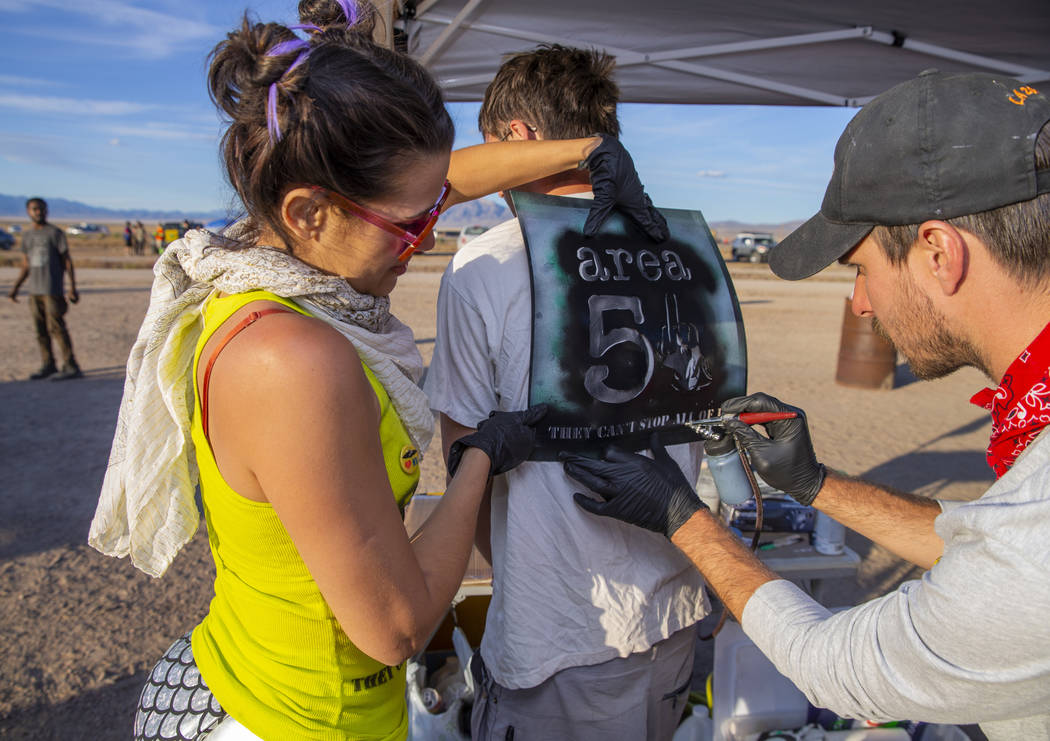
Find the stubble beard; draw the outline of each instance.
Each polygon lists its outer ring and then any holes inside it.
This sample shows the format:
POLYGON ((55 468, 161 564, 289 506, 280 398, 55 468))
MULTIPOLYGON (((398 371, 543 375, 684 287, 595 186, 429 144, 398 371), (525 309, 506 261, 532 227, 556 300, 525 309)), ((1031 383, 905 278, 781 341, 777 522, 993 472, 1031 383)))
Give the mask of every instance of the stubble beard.
POLYGON ((936 309, 929 297, 924 294, 906 277, 902 277, 895 310, 884 323, 873 317, 873 331, 889 341, 906 359, 914 375, 921 380, 932 380, 946 376, 963 367, 974 367, 991 377, 987 362, 972 342, 951 331, 945 316, 936 309))

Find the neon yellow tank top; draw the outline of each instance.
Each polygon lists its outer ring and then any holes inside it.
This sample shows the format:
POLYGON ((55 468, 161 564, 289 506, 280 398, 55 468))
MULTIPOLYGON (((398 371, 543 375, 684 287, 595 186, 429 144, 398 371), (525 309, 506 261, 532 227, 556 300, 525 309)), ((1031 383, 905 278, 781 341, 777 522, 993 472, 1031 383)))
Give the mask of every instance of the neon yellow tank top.
MULTIPOLYGON (((305 739, 325 741, 356 739, 398 741, 407 737, 404 664, 391 668, 367 656, 351 643, 328 606, 271 505, 250 500, 233 491, 222 478, 202 428, 199 393, 196 400, 192 429, 210 546, 216 566, 215 594, 208 614, 192 633, 192 650, 201 675, 224 710, 262 739, 305 739)), ((387 394, 367 366, 363 367, 381 406, 380 434, 389 481, 402 512, 419 481, 418 455, 387 394)), ((204 329, 194 356, 194 389, 199 355, 210 336, 236 311, 252 301, 266 300, 280 303, 300 313, 307 313, 292 303, 267 292, 258 291, 210 300, 204 309, 204 329)))

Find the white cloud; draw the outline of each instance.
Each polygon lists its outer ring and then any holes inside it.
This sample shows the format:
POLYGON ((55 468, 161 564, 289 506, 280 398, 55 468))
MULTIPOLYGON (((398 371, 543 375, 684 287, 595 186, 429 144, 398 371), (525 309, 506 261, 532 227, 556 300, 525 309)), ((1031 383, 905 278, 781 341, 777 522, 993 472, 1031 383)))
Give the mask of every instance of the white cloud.
POLYGON ((220 112, 216 109, 212 107, 203 107, 199 106, 195 108, 183 107, 179 112, 182 121, 194 123, 213 128, 226 125, 220 112))
POLYGON ((696 140, 711 132, 720 132, 739 125, 744 117, 746 109, 723 106, 689 106, 667 105, 623 104, 618 109, 625 137, 666 141, 674 140, 685 141, 696 140))
POLYGON ((0 74, 0 84, 6 85, 17 86, 44 87, 51 87, 61 85, 59 81, 28 77, 0 74))
POLYGON ((113 138, 108 141, 110 146, 116 147, 120 146, 120 142, 121 143, 119 138, 113 138))
POLYGON ((119 136, 175 141, 206 141, 218 143, 219 131, 217 127, 209 129, 196 126, 181 126, 177 124, 151 122, 140 126, 118 126, 108 129, 113 133, 119 136))
POLYGON ((75 167, 83 167, 86 163, 82 152, 78 151, 70 155, 64 142, 57 137, 26 134, 6 134, 0 138, 0 158, 14 164, 64 168, 75 167))
POLYGON ((701 170, 697 172, 698 177, 713 178, 722 178, 726 177, 726 172, 719 170, 701 170))
POLYGON ((185 13, 168 13, 140 7, 133 3, 122 0, 79 0, 76 4, 65 0, 0 0, 0 10, 19 12, 31 11, 35 8, 51 8, 60 10, 72 17, 82 17, 97 28, 84 27, 82 19, 71 23, 69 28, 22 28, 16 30, 28 35, 46 35, 49 39, 133 49, 144 56, 154 58, 166 57, 179 47, 193 44, 202 39, 218 39, 224 30, 206 22, 194 20, 185 13))
POLYGON ((56 113, 80 116, 116 116, 140 113, 153 109, 154 105, 115 100, 109 101, 71 98, 0 93, 0 108, 10 108, 35 113, 56 113))
POLYGON ((811 184, 788 181, 770 178, 751 178, 729 177, 717 184, 711 183, 710 185, 718 187, 746 187, 757 193, 766 190, 785 191, 803 193, 814 193, 818 190, 811 184))

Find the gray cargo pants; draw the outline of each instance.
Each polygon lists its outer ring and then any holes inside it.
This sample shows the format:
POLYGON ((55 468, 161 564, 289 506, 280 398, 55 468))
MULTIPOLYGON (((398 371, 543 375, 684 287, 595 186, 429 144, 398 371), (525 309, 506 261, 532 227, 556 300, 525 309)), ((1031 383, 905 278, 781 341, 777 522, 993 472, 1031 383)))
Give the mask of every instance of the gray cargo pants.
POLYGON ((589 666, 573 667, 558 672, 536 687, 515 690, 502 687, 493 680, 477 651, 471 663, 476 695, 472 718, 472 740, 481 741, 670 741, 679 722, 689 694, 697 630, 692 626, 676 633, 647 651, 589 666))

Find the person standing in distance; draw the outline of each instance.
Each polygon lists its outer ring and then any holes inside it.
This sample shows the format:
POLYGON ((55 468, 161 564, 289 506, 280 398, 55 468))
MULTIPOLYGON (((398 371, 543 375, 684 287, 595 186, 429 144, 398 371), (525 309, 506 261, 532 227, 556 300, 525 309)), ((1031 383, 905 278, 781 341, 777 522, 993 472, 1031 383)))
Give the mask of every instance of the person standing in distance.
POLYGON ((9 294, 10 299, 16 303, 20 287, 29 279, 29 304, 34 323, 42 361, 41 367, 29 376, 32 381, 50 377, 56 380, 64 380, 82 377, 82 373, 74 356, 72 344, 64 318, 68 307, 66 296, 71 304, 79 301, 73 265, 65 235, 62 230, 47 221, 48 205, 42 198, 31 198, 26 203, 26 211, 33 225, 22 233, 23 266, 9 294), (61 369, 56 366, 52 345, 52 338, 57 343, 63 362, 61 369), (69 291, 64 296, 64 277, 67 272, 69 277, 69 291))
POLYGON ((145 246, 147 239, 147 235, 146 230, 141 221, 137 221, 132 230, 133 237, 134 255, 143 255, 145 252, 145 246))
POLYGON ((1050 740, 1050 439, 1045 431, 1050 411, 1050 99, 1036 88, 1012 79, 983 74, 943 75, 931 70, 875 98, 854 117, 836 146, 834 171, 820 212, 774 248, 769 265, 778 276, 792 280, 809 277, 836 261, 856 267, 853 312, 875 318, 921 379, 938 378, 966 365, 982 370, 998 387, 979 391, 970 401, 991 411, 993 426, 987 457, 999 480, 972 502, 942 502, 898 492, 824 469, 813 450, 804 412, 763 394, 728 400, 722 412, 795 411, 798 417, 766 424, 767 438, 735 419, 725 425, 749 453, 753 469, 768 483, 927 570, 923 577, 867 603, 832 614, 792 584, 769 572, 699 501, 689 483, 653 442, 657 460, 613 451, 606 462, 567 456, 567 470, 602 498, 576 497, 583 508, 662 532, 694 562, 758 646, 814 703, 846 717, 885 721, 901 719, 960 724, 978 723, 990 741, 1050 740))

